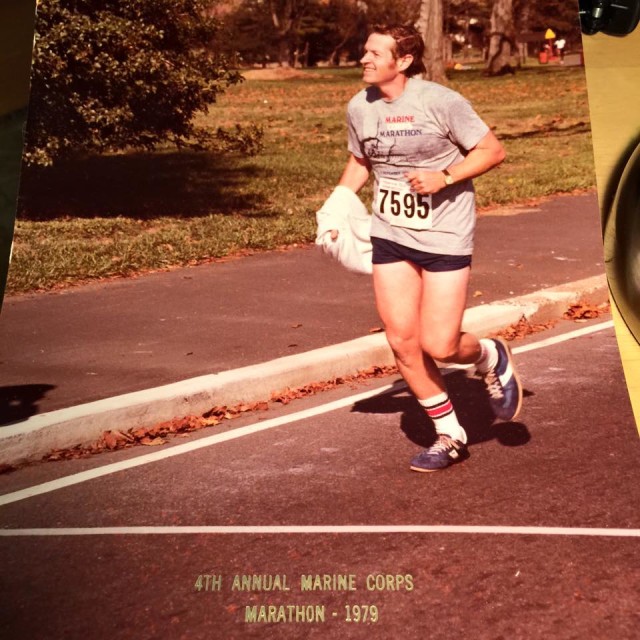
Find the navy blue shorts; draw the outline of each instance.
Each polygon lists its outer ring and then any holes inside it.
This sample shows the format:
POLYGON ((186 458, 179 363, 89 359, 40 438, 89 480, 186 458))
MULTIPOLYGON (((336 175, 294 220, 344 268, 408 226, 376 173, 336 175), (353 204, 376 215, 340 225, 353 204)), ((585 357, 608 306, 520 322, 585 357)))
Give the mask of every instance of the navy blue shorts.
POLYGON ((420 251, 407 247, 386 239, 371 237, 373 249, 372 260, 373 264, 385 264, 403 261, 408 261, 430 272, 439 272, 459 270, 471 266, 472 255, 456 255, 438 254, 420 251))

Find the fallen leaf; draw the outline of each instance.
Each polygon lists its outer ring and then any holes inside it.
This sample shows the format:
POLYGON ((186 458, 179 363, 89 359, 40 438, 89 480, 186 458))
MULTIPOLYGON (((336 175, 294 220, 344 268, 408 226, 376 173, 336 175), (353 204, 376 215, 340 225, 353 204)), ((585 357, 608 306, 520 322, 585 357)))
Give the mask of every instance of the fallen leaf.
POLYGON ((119 439, 123 439, 127 441, 128 442, 133 442, 136 440, 135 439, 130 433, 117 430, 113 430, 113 433, 116 434, 119 439))
POLYGON ((140 444, 142 444, 146 446, 157 446, 165 444, 167 442, 162 438, 158 437, 154 438, 146 437, 140 440, 140 444))
POLYGON ((153 437, 165 435, 169 432, 169 424, 165 422, 166 423, 162 423, 155 425, 148 429, 148 436, 153 437))
POLYGON ((113 450, 118 448, 119 444, 122 439, 117 437, 113 432, 109 431, 103 434, 103 439, 105 444, 108 449, 113 450))
POLYGON ((557 322, 555 319, 544 323, 532 324, 529 321, 525 316, 522 316, 518 323, 513 324, 491 335, 498 337, 501 337, 508 341, 511 341, 517 339, 521 339, 528 335, 546 330, 554 326, 557 322))
POLYGON ((581 301, 570 306, 563 316, 566 319, 577 321, 580 320, 586 320, 596 318, 604 313, 608 313, 610 310, 610 306, 609 301, 598 305, 594 305, 586 302, 581 301))

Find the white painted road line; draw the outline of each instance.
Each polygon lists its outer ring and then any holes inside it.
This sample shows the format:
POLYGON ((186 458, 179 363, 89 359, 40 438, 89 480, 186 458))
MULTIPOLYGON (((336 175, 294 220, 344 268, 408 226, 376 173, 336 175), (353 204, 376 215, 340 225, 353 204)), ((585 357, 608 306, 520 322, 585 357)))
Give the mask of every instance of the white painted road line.
MULTIPOLYGON (((513 354, 515 355, 551 346, 571 339, 575 339, 607 329, 614 327, 614 322, 611 320, 591 325, 572 331, 572 332, 537 341, 527 345, 511 348, 513 354)), ((460 364, 447 364, 443 370, 444 371, 464 370, 473 368, 474 365, 460 364)))
POLYGON ((582 337, 606 329, 613 328, 614 324, 612 320, 584 327, 566 334, 562 334, 512 349, 513 354, 518 354, 554 345, 565 341, 571 339, 582 337))
POLYGON ((342 408, 349 406, 356 402, 372 397, 396 388, 396 384, 387 385, 316 407, 243 427, 238 428, 152 453, 143 455, 68 476, 8 494, 0 496, 0 506, 8 504, 108 475, 118 472, 187 453, 224 442, 239 438, 294 422, 300 421, 342 408))
POLYGON ((548 527, 522 526, 471 526, 439 525, 336 525, 278 526, 175 526, 68 528, 0 529, 0 537, 43 537, 66 536, 115 535, 159 535, 230 534, 253 535, 288 534, 376 534, 417 533, 476 534, 558 536, 623 537, 632 538, 640 537, 640 529, 548 527))
MULTIPOLYGON (((243 427, 158 451, 57 479, 52 481, 0 496, 0 506, 9 504, 122 471, 173 457, 284 425, 310 418, 349 406, 359 401, 381 394, 398 387, 396 384, 388 384, 384 386, 309 409, 243 427)), ((515 354, 547 347, 613 327, 613 321, 607 321, 517 348, 513 350, 515 354)))

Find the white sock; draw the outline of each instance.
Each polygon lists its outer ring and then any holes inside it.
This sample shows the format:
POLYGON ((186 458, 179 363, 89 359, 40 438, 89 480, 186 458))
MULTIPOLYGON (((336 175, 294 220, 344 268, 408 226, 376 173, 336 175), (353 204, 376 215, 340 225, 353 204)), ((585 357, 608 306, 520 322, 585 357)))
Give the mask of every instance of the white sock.
POLYGON ((481 355, 479 359, 475 364, 477 371, 481 374, 487 373, 491 369, 496 367, 498 363, 498 353, 496 345, 494 341, 490 339, 480 339, 481 355))
POLYGON ((466 432, 460 424, 447 392, 442 393, 426 399, 418 399, 419 404, 424 407, 427 414, 433 421, 435 426, 436 432, 440 435, 447 435, 454 439, 466 444, 467 440, 466 432))

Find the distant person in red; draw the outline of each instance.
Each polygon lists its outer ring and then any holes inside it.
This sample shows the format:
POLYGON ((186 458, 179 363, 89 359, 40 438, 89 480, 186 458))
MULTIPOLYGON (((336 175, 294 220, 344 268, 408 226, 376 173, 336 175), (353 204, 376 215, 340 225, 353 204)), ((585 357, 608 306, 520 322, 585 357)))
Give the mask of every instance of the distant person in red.
POLYGON ((475 198, 471 180, 499 164, 506 156, 501 144, 464 97, 446 87, 414 77, 426 71, 423 62, 424 42, 415 28, 406 26, 376 27, 368 38, 362 59, 363 79, 369 86, 353 97, 348 106, 348 136, 350 156, 339 183, 357 193, 373 174, 375 182, 371 237, 373 248, 373 279, 377 307, 401 374, 435 425, 437 441, 412 459, 410 469, 427 472, 443 469, 468 457, 466 433, 458 420, 435 360, 449 363, 474 364, 485 380, 494 414, 504 420, 514 419, 520 408, 523 393, 516 376, 508 347, 500 340, 481 339, 460 330, 468 289, 475 222, 475 198))

